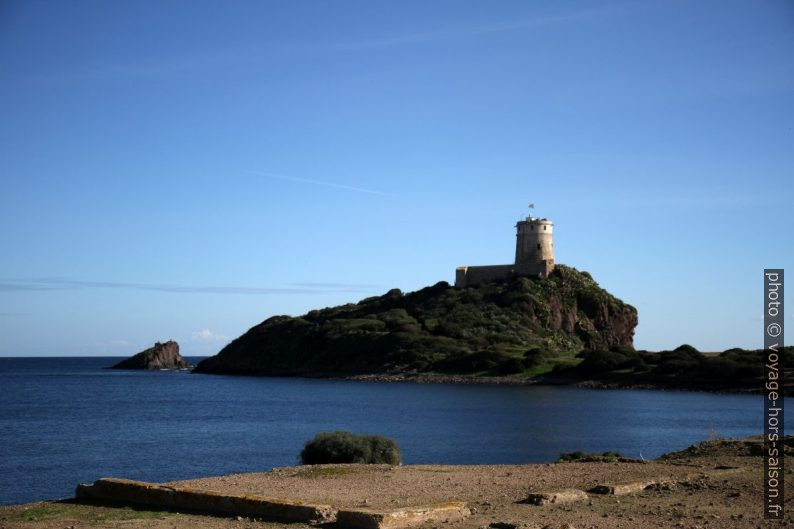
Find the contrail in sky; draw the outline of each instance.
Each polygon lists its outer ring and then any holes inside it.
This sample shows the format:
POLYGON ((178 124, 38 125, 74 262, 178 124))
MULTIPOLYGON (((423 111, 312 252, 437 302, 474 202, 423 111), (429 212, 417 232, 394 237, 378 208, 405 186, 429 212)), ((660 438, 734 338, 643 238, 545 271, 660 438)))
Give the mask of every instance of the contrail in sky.
POLYGON ((363 284, 331 283, 293 283, 286 287, 215 286, 201 285, 183 285, 106 281, 78 280, 54 277, 56 278, 0 278, 0 292, 33 291, 79 290, 88 288, 103 289, 125 289, 166 292, 172 293, 227 294, 303 294, 343 293, 371 293, 378 285, 363 284))
POLYGON ((257 175, 284 180, 311 184, 340 189, 378 195, 385 196, 392 196, 392 194, 380 191, 334 183, 332 182, 322 181, 273 173, 254 170, 247 170, 247 172, 257 175))

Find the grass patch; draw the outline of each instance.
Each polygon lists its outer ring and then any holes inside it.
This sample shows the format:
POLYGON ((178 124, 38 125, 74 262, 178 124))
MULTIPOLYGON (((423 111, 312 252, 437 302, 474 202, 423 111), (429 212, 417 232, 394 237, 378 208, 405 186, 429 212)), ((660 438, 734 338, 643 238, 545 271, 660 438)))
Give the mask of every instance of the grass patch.
POLYGON ((299 469, 295 475, 295 476, 300 477, 319 478, 340 476, 341 475, 349 475, 361 473, 362 471, 361 467, 341 466, 307 466, 309 467, 299 469))
POLYGON ((126 506, 108 506, 86 505, 64 502, 40 502, 9 515, 9 519, 19 521, 72 520, 94 522, 121 520, 160 519, 177 515, 174 512, 136 509, 126 506))
POLYGON ((526 377, 535 377, 549 374, 556 370, 575 367, 583 360, 574 355, 576 354, 572 352, 565 353, 556 355, 549 358, 540 364, 529 368, 525 372, 526 377))
POLYGON ((556 463, 577 462, 622 462, 633 461, 631 458, 627 458, 616 452, 609 451, 600 453, 592 452, 575 451, 573 452, 569 452, 561 453, 556 463))

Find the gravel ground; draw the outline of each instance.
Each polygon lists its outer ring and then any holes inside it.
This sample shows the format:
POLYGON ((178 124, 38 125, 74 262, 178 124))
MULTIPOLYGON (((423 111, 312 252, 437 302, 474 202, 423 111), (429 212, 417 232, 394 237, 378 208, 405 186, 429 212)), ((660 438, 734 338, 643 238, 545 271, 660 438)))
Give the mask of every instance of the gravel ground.
MULTIPOLYGON (((787 520, 782 523, 762 520, 762 461, 757 441, 710 441, 654 462, 583 463, 495 466, 397 466, 331 465, 283 468, 267 473, 233 475, 175 482, 180 485, 226 492, 247 493, 325 503, 340 507, 363 506, 377 508, 393 508, 455 500, 468 502, 475 513, 465 521, 441 525, 451 529, 480 529, 495 523, 507 524, 492 529, 573 528, 719 528, 794 527, 794 481, 790 470, 786 475, 787 520), (567 504, 539 506, 520 503, 531 492, 543 492, 569 488, 587 489, 595 485, 648 480, 675 480, 674 484, 654 487, 635 494, 620 496, 591 495, 588 500, 567 504)), ((273 528, 302 529, 305 525, 272 523, 234 517, 221 517, 122 507, 51 502, 0 507, 0 528, 63 529, 87 527, 129 528, 190 528, 194 529, 249 528, 273 528)))
POLYGON ((689 467, 654 462, 650 463, 615 463, 609 464, 581 463, 531 465, 459 466, 418 465, 404 466, 362 465, 326 465, 280 468, 268 473, 245 474, 198 479, 173 483, 194 488, 319 502, 341 507, 365 506, 375 508, 394 508, 448 501, 464 501, 479 504, 496 504, 511 503, 525 498, 529 492, 541 492, 566 488, 588 489, 599 484, 622 481, 637 481, 649 476, 683 479, 694 470, 689 467))

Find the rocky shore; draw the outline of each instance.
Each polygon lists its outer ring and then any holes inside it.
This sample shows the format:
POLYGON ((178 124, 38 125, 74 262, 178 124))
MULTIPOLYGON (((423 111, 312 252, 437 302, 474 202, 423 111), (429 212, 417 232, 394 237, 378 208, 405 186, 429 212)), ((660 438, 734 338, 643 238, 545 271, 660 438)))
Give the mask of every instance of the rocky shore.
MULTIPOLYGON (((746 394, 760 394, 764 391, 762 387, 740 387, 728 389, 721 389, 698 386, 686 387, 671 385, 644 383, 614 382, 607 382, 596 380, 579 380, 571 378, 555 377, 547 377, 528 378, 520 375, 494 376, 481 376, 415 373, 417 374, 378 374, 356 375, 345 377, 336 377, 332 375, 316 375, 308 378, 325 378, 369 382, 397 383, 487 385, 534 386, 569 386, 588 389, 601 389, 608 390, 621 389, 671 391, 692 391, 712 393, 731 394, 741 393, 746 394)), ((793 396, 794 392, 789 385, 784 388, 785 396, 793 396)))

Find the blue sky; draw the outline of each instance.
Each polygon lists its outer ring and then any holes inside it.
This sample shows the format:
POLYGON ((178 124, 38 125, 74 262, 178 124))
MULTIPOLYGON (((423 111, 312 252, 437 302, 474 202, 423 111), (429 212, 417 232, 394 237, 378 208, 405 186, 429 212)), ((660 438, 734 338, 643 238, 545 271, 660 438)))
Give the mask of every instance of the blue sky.
POLYGON ((589 271, 601 285, 640 310, 635 346, 655 350, 689 342, 702 350, 762 346, 762 269, 791 268, 794 183, 794 5, 790 1, 375 2, 277 2, 65 2, 5 1, 0 11, 0 355, 127 355, 159 340, 178 339, 185 355, 209 355, 264 318, 353 301, 397 287, 408 291, 454 277, 455 266, 512 262, 515 222, 527 214, 529 201, 555 222, 556 261, 589 271))

